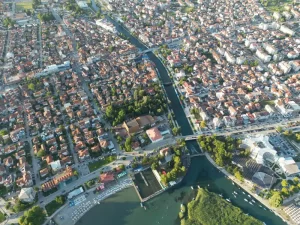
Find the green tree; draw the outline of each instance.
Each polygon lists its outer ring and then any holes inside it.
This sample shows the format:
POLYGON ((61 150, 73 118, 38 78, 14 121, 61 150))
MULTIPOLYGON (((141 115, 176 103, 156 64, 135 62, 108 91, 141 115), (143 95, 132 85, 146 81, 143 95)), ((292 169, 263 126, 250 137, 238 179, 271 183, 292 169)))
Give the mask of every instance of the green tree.
POLYGON ((288 185, 288 181, 286 180, 282 180, 281 184, 283 188, 284 187, 287 187, 288 185))
POLYGON ((300 178, 297 177, 293 178, 293 181, 296 186, 299 182, 299 179, 300 178))
POLYGON ((42 158, 44 156, 46 156, 46 154, 45 150, 42 150, 42 149, 38 151, 37 156, 37 157, 42 158))
POLYGON ((235 177, 239 180, 243 182, 244 181, 244 177, 243 176, 240 172, 241 171, 236 171, 234 174, 235 177))
POLYGON ((30 209, 30 210, 24 212, 24 215, 19 218, 19 225, 40 225, 44 223, 46 216, 45 212, 44 211, 41 207, 37 206, 35 206, 30 209))
POLYGON ((288 188, 284 187, 283 189, 282 187, 281 193, 285 196, 289 196, 290 193, 289 192, 288 188))
POLYGON ((33 83, 29 83, 28 85, 28 89, 34 91, 35 91, 35 85, 33 83))
POLYGON ((62 196, 57 196, 55 199, 55 200, 58 204, 63 205, 65 201, 65 198, 62 196))
POLYGON ((74 170, 73 175, 76 177, 80 176, 79 175, 78 171, 76 170, 74 170))
POLYGON ((131 152, 132 150, 132 136, 128 136, 130 137, 126 138, 125 145, 125 151, 127 152, 131 152))
POLYGON ((270 205, 274 207, 278 207, 282 204, 283 200, 283 199, 279 192, 274 192, 270 199, 269 200, 270 205))
POLYGON ((205 121, 203 119, 200 124, 201 129, 202 128, 205 128, 207 125, 205 121))
POLYGON ((159 165, 157 161, 155 162, 153 162, 151 166, 152 171, 153 170, 157 170, 157 169, 159 165))

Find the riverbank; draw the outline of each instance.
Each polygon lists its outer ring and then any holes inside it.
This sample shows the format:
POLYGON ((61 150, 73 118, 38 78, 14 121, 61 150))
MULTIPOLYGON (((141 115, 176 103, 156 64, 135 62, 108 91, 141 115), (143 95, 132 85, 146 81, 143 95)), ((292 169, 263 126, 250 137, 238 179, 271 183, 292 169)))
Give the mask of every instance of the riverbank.
POLYGON ((254 198, 269 209, 271 211, 281 218, 282 220, 288 224, 293 225, 298 225, 289 219, 288 215, 287 215, 283 212, 282 208, 277 208, 271 207, 268 201, 268 200, 262 198, 256 194, 252 193, 251 189, 252 189, 251 183, 248 181, 242 182, 240 181, 231 174, 226 171, 225 168, 218 166, 210 156, 208 153, 205 153, 206 158, 210 161, 211 165, 212 164, 220 171, 229 179, 241 188, 243 189, 247 192, 254 198))

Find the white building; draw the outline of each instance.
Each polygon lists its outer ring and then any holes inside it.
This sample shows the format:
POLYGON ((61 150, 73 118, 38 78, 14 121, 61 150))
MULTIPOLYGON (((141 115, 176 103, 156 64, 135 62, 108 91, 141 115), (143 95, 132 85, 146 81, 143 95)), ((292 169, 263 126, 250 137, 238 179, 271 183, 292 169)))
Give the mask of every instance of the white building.
POLYGON ((113 33, 117 33, 117 31, 114 25, 107 20, 105 19, 99 19, 101 20, 96 20, 96 25, 97 25, 108 31, 113 33))
POLYGON ((281 16, 282 15, 278 12, 274 12, 273 15, 274 19, 278 21, 279 19, 280 21, 281 16))
POLYGON ((81 8, 83 9, 87 9, 88 7, 87 2, 83 1, 77 1, 77 5, 81 8))
POLYGON ((273 115, 275 113, 275 109, 271 106, 270 105, 266 105, 265 108, 266 111, 271 115, 273 115))
POLYGON ((264 42, 263 47, 269 54, 273 55, 277 53, 278 53, 278 49, 273 46, 273 45, 266 43, 265 44, 264 42))
POLYGON ((230 53, 226 51, 224 54, 224 55, 226 59, 229 63, 234 64, 236 61, 235 57, 230 53))
POLYGON ((18 199, 22 202, 30 203, 34 201, 35 199, 36 193, 32 187, 28 187, 30 188, 22 188, 18 197, 18 199))
POLYGON ((295 72, 296 72, 300 70, 300 60, 296 60, 294 61, 290 61, 290 64, 295 72))
POLYGON ((287 27, 283 25, 282 25, 279 30, 286 34, 293 36, 295 33, 294 31, 287 27))
POLYGON ((288 62, 282 61, 278 64, 278 67, 282 70, 284 74, 286 74, 290 72, 292 67, 291 66, 288 62))
POLYGON ((250 156, 259 164, 264 164, 266 160, 272 163, 273 163, 277 161, 278 155, 277 157, 277 152, 269 142, 269 136, 259 135, 258 136, 252 137, 247 138, 243 140, 242 145, 241 147, 245 148, 249 148, 251 152, 250 156))
POLYGON ((259 57, 262 61, 266 62, 264 63, 270 62, 271 58, 271 56, 267 54, 261 49, 257 49, 256 53, 257 57, 259 57))
POLYGON ((292 178, 300 174, 300 171, 298 166, 294 160, 290 157, 284 158, 285 157, 280 157, 278 161, 279 166, 283 172, 284 172, 287 178, 292 178))

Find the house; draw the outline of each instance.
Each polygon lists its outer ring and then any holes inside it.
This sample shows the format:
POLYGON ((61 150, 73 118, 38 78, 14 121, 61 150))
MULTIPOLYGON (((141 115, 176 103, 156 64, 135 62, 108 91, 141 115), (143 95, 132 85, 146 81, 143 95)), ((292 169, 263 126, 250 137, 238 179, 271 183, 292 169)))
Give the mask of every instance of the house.
POLYGON ((153 143, 156 142, 163 140, 163 137, 157 127, 153 127, 155 128, 148 129, 146 132, 146 133, 150 139, 153 143))
POLYGON ((113 173, 109 172, 101 174, 100 175, 100 179, 102 183, 107 183, 111 182, 115 180, 114 175, 113 173))
POLYGON ((88 149, 84 149, 86 150, 79 150, 78 152, 78 156, 81 161, 85 159, 90 157, 90 155, 88 149))
POLYGON ((62 168, 60 161, 61 160, 57 160, 50 163, 51 168, 54 173, 58 171, 62 168))
POLYGON ((142 129, 146 127, 150 127, 154 125, 155 125, 155 119, 150 115, 145 115, 147 116, 143 116, 137 117, 137 118, 127 122, 124 122, 122 126, 125 128, 129 135, 130 134, 137 133, 142 131, 142 129))
POLYGON ((7 167, 12 167, 14 165, 13 158, 10 156, 8 157, 3 160, 3 164, 7 167))
POLYGON ((20 178, 16 180, 16 185, 20 187, 29 187, 33 185, 32 176, 31 178, 31 173, 28 171, 24 173, 23 174, 20 178))
POLYGON ((40 174, 40 178, 41 176, 42 178, 47 176, 49 173, 49 169, 47 168, 43 168, 45 169, 41 169, 39 172, 40 174))
POLYGON ((33 202, 35 199, 36 193, 32 187, 28 187, 30 188, 22 188, 19 195, 18 194, 18 199, 22 202, 29 203, 33 202))

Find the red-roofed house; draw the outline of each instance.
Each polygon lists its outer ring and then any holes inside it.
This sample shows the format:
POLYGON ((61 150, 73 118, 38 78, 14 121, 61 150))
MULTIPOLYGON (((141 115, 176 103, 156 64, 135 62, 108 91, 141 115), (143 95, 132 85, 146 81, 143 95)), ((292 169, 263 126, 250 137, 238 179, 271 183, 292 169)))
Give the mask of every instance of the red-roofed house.
POLYGON ((147 130, 146 132, 148 136, 152 142, 157 142, 163 140, 163 137, 157 127, 153 127, 153 128, 147 130))

